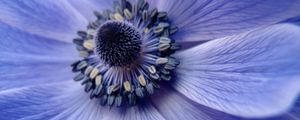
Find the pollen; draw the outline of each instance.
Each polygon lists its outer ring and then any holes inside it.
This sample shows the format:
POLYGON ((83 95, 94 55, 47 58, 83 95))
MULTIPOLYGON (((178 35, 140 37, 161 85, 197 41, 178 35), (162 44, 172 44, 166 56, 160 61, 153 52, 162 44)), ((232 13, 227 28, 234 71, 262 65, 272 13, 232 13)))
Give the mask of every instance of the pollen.
POLYGON ((132 91, 131 90, 131 83, 130 85, 129 81, 125 81, 124 84, 124 89, 128 92, 132 91))
POLYGON ((84 42, 83 46, 87 49, 89 50, 93 50, 94 48, 94 41, 92 40, 88 40, 84 42))
POLYGON ((144 77, 144 75, 140 75, 138 78, 139 83, 143 86, 146 86, 147 82, 146 84, 146 81, 144 77))

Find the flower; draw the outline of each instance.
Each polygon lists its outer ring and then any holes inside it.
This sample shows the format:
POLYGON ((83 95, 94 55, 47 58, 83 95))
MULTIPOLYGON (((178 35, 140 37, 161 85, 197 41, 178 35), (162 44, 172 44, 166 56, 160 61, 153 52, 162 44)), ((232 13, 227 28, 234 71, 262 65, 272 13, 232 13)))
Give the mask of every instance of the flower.
POLYGON ((280 115, 293 114, 297 115, 297 102, 291 113, 287 113, 296 101, 300 90, 300 33, 300 27, 287 20, 299 17, 300 0, 253 0, 249 1, 173 0, 137 0, 116 2, 109 0, 96 0, 84 1, 74 0, 56 1, 46 0, 42 1, 38 0, 23 1, 19 0, 1 0, 0 5, 0 94, 0 119, 107 119, 140 119, 144 120, 177 119, 235 119, 276 117, 280 115))

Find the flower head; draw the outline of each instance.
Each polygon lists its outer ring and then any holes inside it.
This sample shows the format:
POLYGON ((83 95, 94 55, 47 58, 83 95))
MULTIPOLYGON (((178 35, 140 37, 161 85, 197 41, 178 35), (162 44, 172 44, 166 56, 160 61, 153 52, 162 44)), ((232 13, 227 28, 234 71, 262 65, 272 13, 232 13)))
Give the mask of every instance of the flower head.
POLYGON ((44 1, 34 0, 29 1, 13 0, 2 0, 0 4, 0 71, 0 119, 120 119, 158 120, 163 119, 234 119, 275 117, 280 116, 286 119, 287 115, 297 115, 297 103, 292 112, 288 113, 297 99, 300 89, 300 27, 294 24, 300 14, 300 0, 256 0, 242 1, 184 0, 122 0, 118 1, 100 0, 81 1, 77 0, 55 1, 48 0, 44 1))
POLYGON ((114 11, 106 10, 102 14, 98 12, 94 13, 97 18, 97 20, 89 24, 86 31, 78 31, 79 38, 74 39, 73 41, 76 45, 76 47, 83 59, 72 63, 73 71, 80 73, 73 79, 76 81, 83 81, 82 83, 85 87, 85 91, 90 93, 90 98, 99 98, 102 104, 114 105, 119 106, 128 104, 135 105, 137 100, 143 101, 145 99, 136 99, 139 98, 143 98, 154 93, 154 89, 159 87, 159 82, 163 80, 167 81, 171 81, 171 73, 179 63, 177 59, 171 56, 177 50, 181 47, 169 36, 177 32, 177 27, 171 25, 166 12, 161 12, 156 9, 150 10, 148 2, 142 0, 132 4, 127 1, 114 2, 114 11))

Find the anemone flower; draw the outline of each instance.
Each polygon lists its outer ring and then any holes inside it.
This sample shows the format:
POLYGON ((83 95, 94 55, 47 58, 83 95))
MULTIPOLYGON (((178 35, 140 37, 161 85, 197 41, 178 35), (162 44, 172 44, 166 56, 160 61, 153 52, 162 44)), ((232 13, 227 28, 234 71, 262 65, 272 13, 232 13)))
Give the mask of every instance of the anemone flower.
POLYGON ((300 27, 290 20, 300 16, 300 0, 169 0, 134 0, 130 1, 92 0, 0 0, 0 120, 21 119, 89 120, 202 120, 213 119, 217 120, 240 119, 298 119, 299 112, 297 100, 300 89, 300 27))

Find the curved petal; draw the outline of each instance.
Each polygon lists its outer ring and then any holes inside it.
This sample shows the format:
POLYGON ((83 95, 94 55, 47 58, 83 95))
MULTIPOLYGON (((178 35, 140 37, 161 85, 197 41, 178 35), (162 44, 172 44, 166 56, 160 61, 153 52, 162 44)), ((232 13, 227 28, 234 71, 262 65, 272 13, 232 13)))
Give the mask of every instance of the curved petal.
POLYGON ((77 30, 84 29, 87 24, 87 20, 82 16, 70 5, 66 1, 62 0, 56 1, 58 0, 24 0, 0 0, 0 21, 22 30, 35 34, 59 40, 67 41, 71 42, 75 35, 77 30))
POLYGON ((96 17, 93 13, 94 11, 98 11, 101 12, 106 9, 112 9, 113 7, 113 1, 115 0, 90 0, 86 1, 80 0, 67 0, 73 7, 77 9, 77 11, 81 13, 84 16, 90 21, 95 20, 96 18, 96 17))
POLYGON ((159 10, 168 12, 168 14, 173 23, 179 27, 179 31, 174 36, 177 40, 182 41, 188 41, 209 40, 239 33, 247 31, 257 27, 266 26, 276 23, 295 16, 300 14, 298 11, 300 11, 300 0, 275 0, 277 1, 269 0, 220 0, 164 0, 160 0, 156 2, 153 2, 152 6, 157 6, 159 10))
POLYGON ((281 24, 263 29, 259 29, 254 31, 211 41, 177 54, 175 55, 180 59, 181 63, 176 70, 176 74, 177 80, 174 85, 175 89, 189 98, 196 102, 212 108, 236 115, 246 117, 257 117, 270 116, 281 113, 289 108, 299 93, 300 87, 300 39, 300 27, 288 24, 281 24))
POLYGON ((39 119, 51 119, 55 120, 68 119, 73 120, 77 119, 82 120, 94 120, 98 119, 105 120, 162 120, 164 119, 157 111, 154 107, 150 105, 142 106, 136 106, 125 109, 116 107, 102 106, 100 104, 99 99, 90 100, 89 95, 85 93, 82 87, 77 83, 70 81, 72 82, 67 82, 56 84, 45 86, 47 85, 33 87, 17 91, 11 92, 5 95, 0 93, 0 118, 3 119, 20 119, 20 118, 28 120, 39 119))
POLYGON ((200 105, 188 99, 184 96, 170 88, 166 88, 166 86, 164 86, 159 89, 154 96, 151 96, 151 100, 155 106, 164 117, 168 120, 218 120, 222 118, 224 120, 236 120, 239 118, 224 113, 216 110, 214 110, 202 105, 200 105))
POLYGON ((72 74, 71 69, 69 66, 77 57, 74 46, 70 44, 63 42, 53 40, 23 32, 17 29, 11 28, 11 27, 0 22, 0 72, 0 90, 6 90, 12 88, 17 88, 23 86, 38 84, 45 84, 55 82, 62 81, 67 78, 69 79, 72 78, 72 74))

